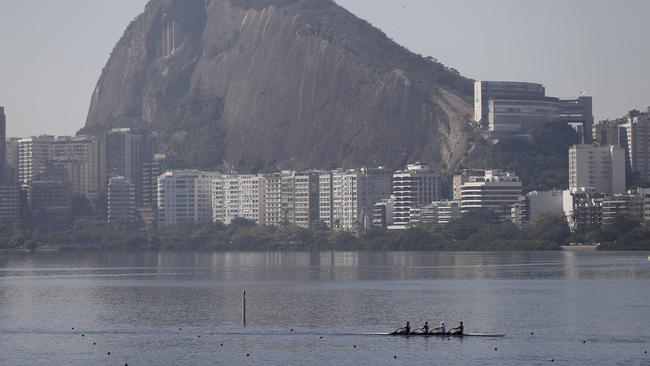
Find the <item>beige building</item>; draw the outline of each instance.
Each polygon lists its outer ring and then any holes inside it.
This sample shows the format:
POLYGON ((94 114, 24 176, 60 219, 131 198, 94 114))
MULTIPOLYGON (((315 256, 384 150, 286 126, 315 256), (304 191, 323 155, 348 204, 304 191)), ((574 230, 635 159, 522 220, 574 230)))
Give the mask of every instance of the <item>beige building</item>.
POLYGON ((100 141, 95 136, 77 136, 75 137, 60 137, 51 142, 49 157, 54 168, 62 172, 64 180, 70 184, 72 195, 81 195, 86 197, 91 200, 96 198, 103 191, 105 179, 104 174, 102 150, 100 141))
POLYGON ((625 151, 620 147, 611 145, 609 146, 587 145, 574 145, 569 151, 569 191, 576 192, 579 188, 588 187, 594 188, 596 192, 603 193, 624 193, 626 188, 625 179, 625 151))
POLYGON ((625 148, 627 155, 627 159, 631 166, 632 172, 639 173, 642 178, 650 181, 650 114, 645 113, 635 117, 628 118, 627 122, 621 125, 619 129, 619 138, 621 142, 621 146, 625 148))

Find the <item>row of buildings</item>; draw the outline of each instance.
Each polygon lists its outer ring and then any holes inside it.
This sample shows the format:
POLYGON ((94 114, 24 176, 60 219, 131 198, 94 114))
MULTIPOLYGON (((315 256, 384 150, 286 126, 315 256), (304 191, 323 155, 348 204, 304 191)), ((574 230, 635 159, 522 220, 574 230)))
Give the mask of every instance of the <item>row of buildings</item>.
POLYGON ((251 175, 237 175, 195 171, 169 171, 158 177, 157 206, 159 228, 189 220, 196 222, 214 221, 229 224, 236 218, 244 218, 261 225, 293 225, 306 228, 318 221, 332 228, 342 230, 353 230, 372 225, 374 204, 394 196, 395 220, 408 225, 410 208, 425 204, 440 199, 440 174, 427 164, 411 164, 403 170, 393 172, 383 167, 327 171, 322 170, 298 171, 283 171, 271 174, 251 175))
MULTIPOLYGON (((443 197, 441 174, 428 164, 414 163, 396 172, 381 167, 344 170, 283 171, 270 174, 246 175, 188 170, 168 170, 163 156, 156 153, 156 137, 141 129, 123 128, 110 130, 103 138, 88 136, 65 137, 43 136, 19 139, 1 139, 6 159, 0 159, 0 225, 11 225, 23 219, 42 231, 70 226, 74 197, 84 197, 95 203, 106 194, 108 222, 113 226, 165 227, 184 222, 220 222, 228 224, 241 217, 262 225, 292 225, 308 227, 317 221, 337 230, 353 230, 374 225, 398 230, 422 223, 444 224, 471 210, 489 209, 497 213, 500 218, 522 224, 545 213, 564 214, 575 231, 610 222, 616 214, 629 209, 631 217, 647 221, 646 191, 626 192, 626 167, 634 166, 638 174, 647 174, 648 145, 650 120, 647 113, 637 113, 612 129, 609 122, 593 127, 595 143, 574 145, 569 152, 569 173, 568 190, 523 193, 521 182, 515 173, 498 170, 464 170, 452 178, 453 192, 451 199, 443 197)), ((543 85, 527 83, 477 82, 477 105, 487 101, 488 122, 498 125, 505 116, 505 110, 495 109, 496 101, 524 100, 531 103, 544 94, 543 85)), ((571 120, 564 114, 565 121, 586 131, 590 125, 590 107, 580 107, 571 120)), ((0 108, 0 133, 4 136, 6 125, 4 110, 0 108)), ((484 107, 476 105, 477 116, 485 113, 484 107)), ((561 111, 569 111, 567 101, 561 111)))
MULTIPOLYGON (((0 164, 0 226, 11 226, 25 221, 33 228, 46 231, 70 226, 75 202, 82 198, 96 205, 108 194, 111 202, 118 202, 118 187, 129 186, 133 191, 134 204, 145 221, 152 222, 155 205, 156 181, 161 172, 155 154, 157 140, 143 129, 112 129, 102 138, 91 136, 56 136, 45 135, 23 138, 1 139, 2 158, 0 164)), ((6 129, 6 119, 4 108, 0 107, 0 134, 4 137, 6 129)), ((124 220, 123 215, 116 212, 113 204, 113 210, 109 210, 109 221, 124 220)))

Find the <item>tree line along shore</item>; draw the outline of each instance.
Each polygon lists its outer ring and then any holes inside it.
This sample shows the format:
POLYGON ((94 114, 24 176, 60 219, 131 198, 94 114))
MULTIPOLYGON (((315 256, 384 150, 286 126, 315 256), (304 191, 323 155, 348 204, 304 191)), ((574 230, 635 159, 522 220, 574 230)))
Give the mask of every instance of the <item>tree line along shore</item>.
POLYGON ((650 228, 625 217, 619 217, 612 223, 589 232, 571 233, 564 217, 548 215, 540 217, 524 226, 520 227, 510 222, 502 222, 492 211, 477 211, 465 215, 443 226, 435 225, 419 225, 406 230, 394 231, 378 228, 373 228, 351 232, 330 230, 326 225, 316 222, 308 229, 287 225, 278 227, 257 225, 251 221, 237 218, 229 226, 218 223, 199 224, 191 222, 184 223, 162 229, 147 231, 135 228, 115 230, 103 221, 95 218, 85 218, 77 219, 71 229, 51 232, 40 232, 19 227, 0 232, 0 250, 38 251, 43 250, 80 250, 103 251, 144 250, 263 251, 377 250, 416 251, 503 251, 560 250, 562 246, 571 243, 599 243, 598 250, 644 251, 650 249, 650 228))

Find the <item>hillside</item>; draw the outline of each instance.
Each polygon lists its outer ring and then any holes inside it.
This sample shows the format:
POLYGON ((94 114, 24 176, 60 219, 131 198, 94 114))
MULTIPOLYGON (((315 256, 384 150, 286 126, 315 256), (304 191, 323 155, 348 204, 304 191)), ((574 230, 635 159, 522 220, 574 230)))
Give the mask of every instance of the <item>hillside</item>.
POLYGON ((472 82, 433 59, 414 54, 391 40, 379 30, 329 0, 152 0, 129 26, 111 54, 93 94, 84 133, 101 134, 110 127, 144 125, 159 133, 162 152, 167 153, 181 165, 208 168, 223 165, 282 168, 331 168, 340 166, 381 165, 396 169, 408 161, 420 160, 439 162, 442 167, 453 169, 461 162, 470 147, 465 123, 471 116, 472 82))

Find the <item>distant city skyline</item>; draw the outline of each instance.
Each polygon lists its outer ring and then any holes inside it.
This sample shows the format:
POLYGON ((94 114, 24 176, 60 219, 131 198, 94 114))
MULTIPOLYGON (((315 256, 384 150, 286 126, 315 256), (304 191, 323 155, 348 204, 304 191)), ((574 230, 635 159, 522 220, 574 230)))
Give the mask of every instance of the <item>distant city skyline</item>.
MULTIPOLYGON (((582 91, 594 97, 594 113, 597 120, 619 117, 634 108, 644 110, 650 103, 650 50, 645 47, 647 32, 643 27, 650 10, 650 2, 639 0, 620 2, 600 0, 581 0, 536 2, 515 0, 500 0, 496 2, 436 0, 407 0, 383 3, 379 8, 375 0, 337 0, 339 4, 379 28, 397 42, 416 53, 433 57, 467 77, 482 80, 505 80, 539 82, 546 86, 547 94, 562 97, 575 97, 582 91)), ((32 0, 5 0, 0 15, 0 41, 4 45, 0 63, 0 106, 4 106, 7 117, 7 136, 27 136, 46 133, 58 135, 71 135, 84 125, 91 95, 103 66, 129 22, 143 11, 146 0, 113 1, 63 0, 55 2, 32 0)))

